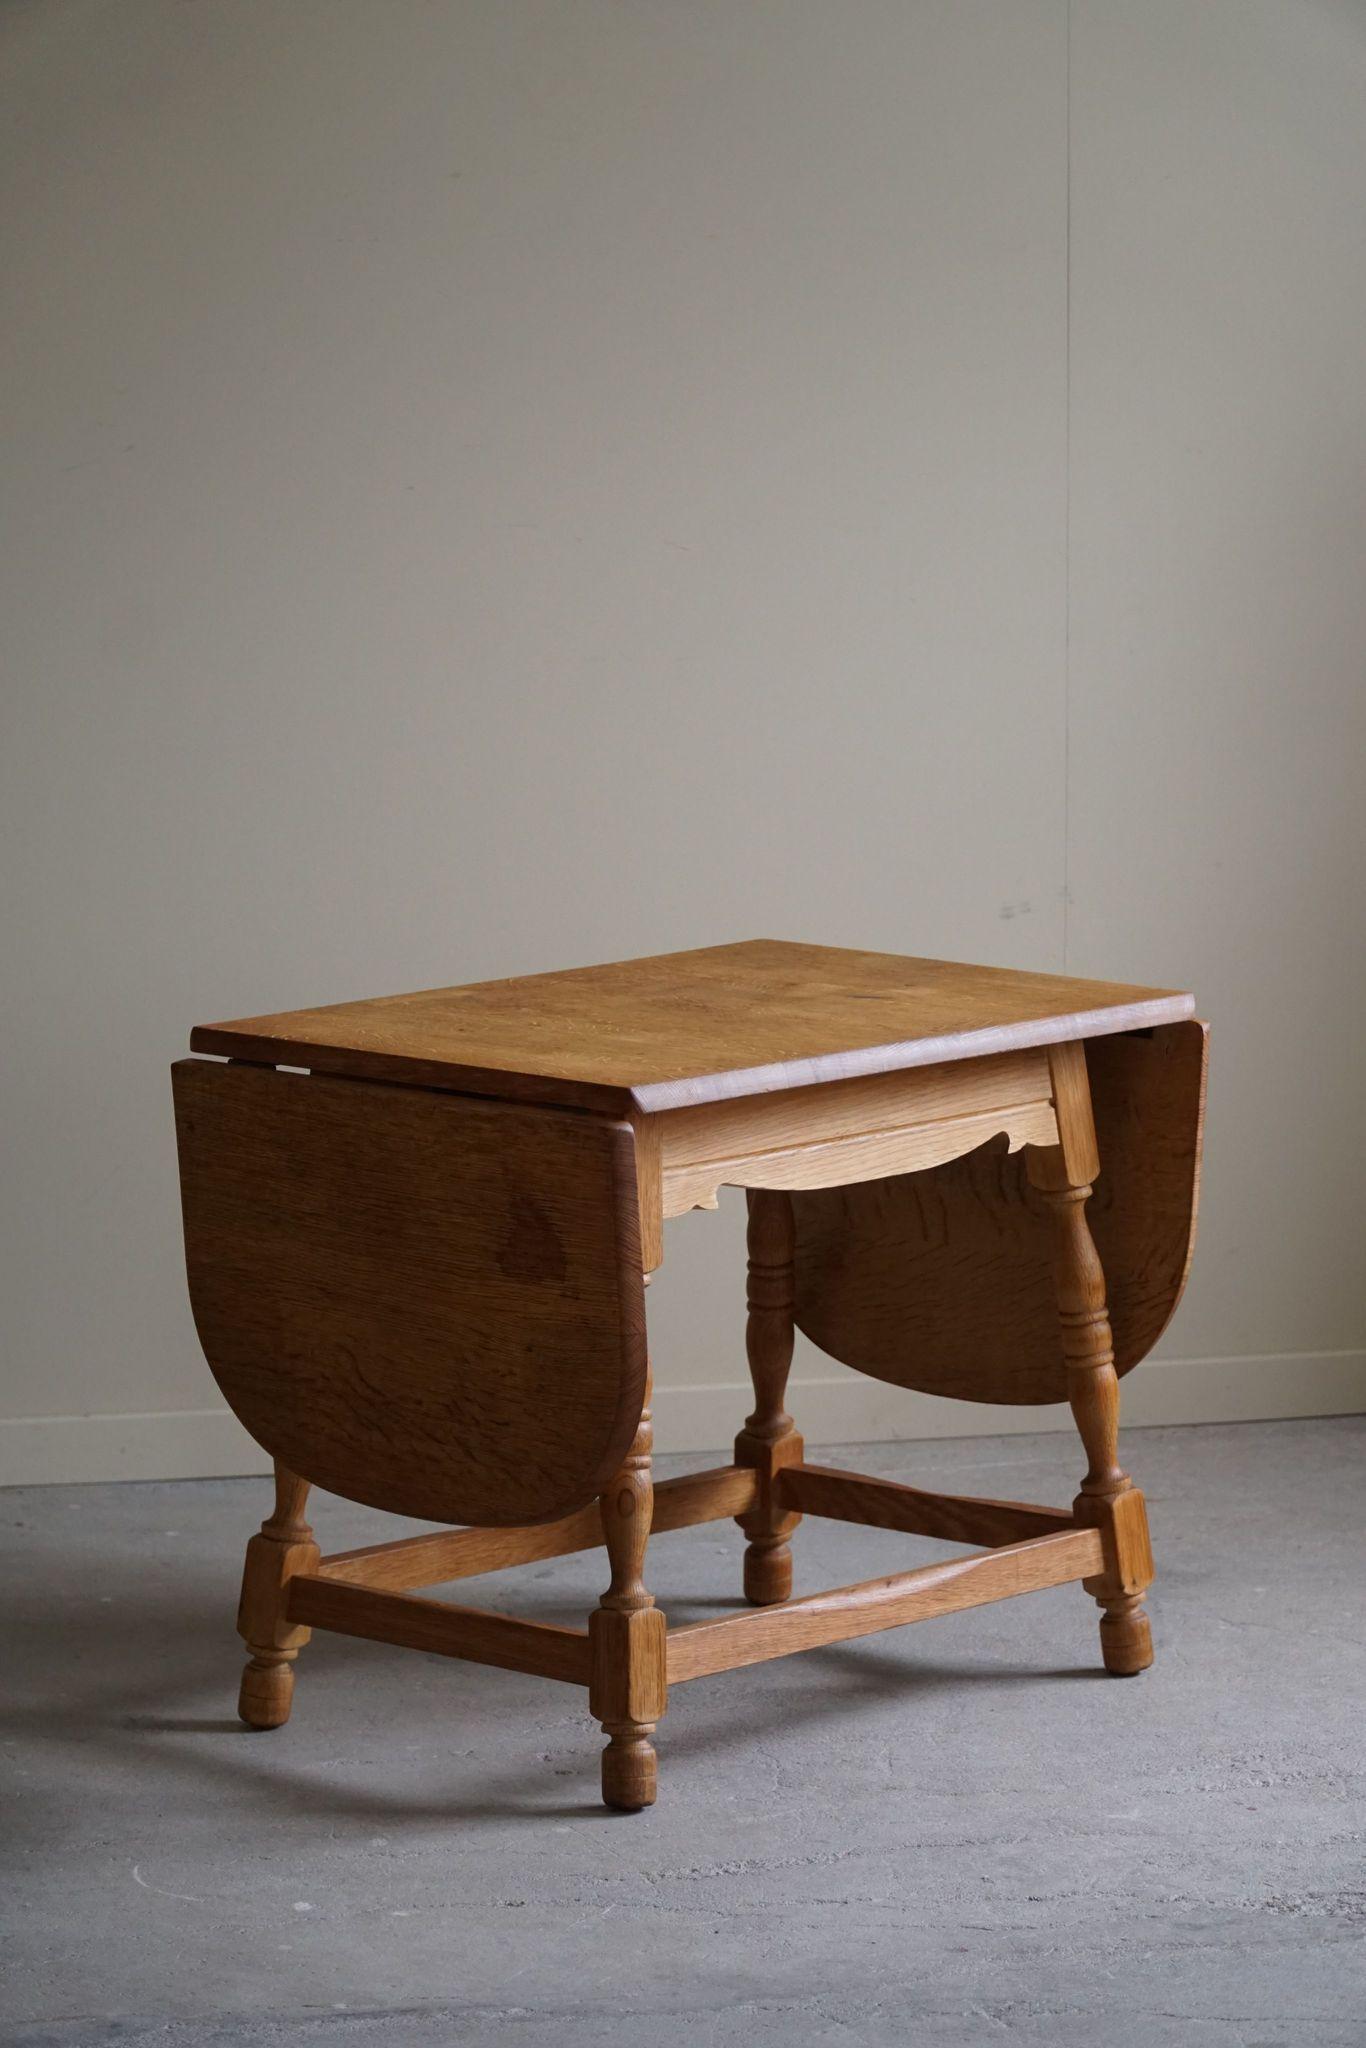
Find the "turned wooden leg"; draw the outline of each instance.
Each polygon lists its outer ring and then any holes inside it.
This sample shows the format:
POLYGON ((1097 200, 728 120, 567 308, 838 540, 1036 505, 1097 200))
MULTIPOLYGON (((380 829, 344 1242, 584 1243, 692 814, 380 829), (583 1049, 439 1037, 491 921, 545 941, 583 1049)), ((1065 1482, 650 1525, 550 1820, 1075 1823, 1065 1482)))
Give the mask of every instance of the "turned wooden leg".
POLYGON ((289 1719, 294 1679, 293 1666, 300 1647, 309 1640, 310 1628, 288 1623, 285 1617, 285 1599, 290 1576, 315 1571, 320 1553, 305 1515, 310 1485, 275 1462, 275 1507, 258 1534, 249 1539, 236 1626, 250 1653, 240 1686, 238 1714, 245 1723, 260 1730, 278 1727, 289 1719))
POLYGON ((777 1190, 749 1191, 747 1323, 746 1346, 756 1406, 735 1442, 735 1464, 754 1469, 759 1486, 754 1507, 736 1519, 748 1538, 743 1567, 744 1592, 749 1603, 762 1606, 785 1602, 792 1590, 792 1556, 789 1538, 802 1517, 779 1508, 774 1498, 774 1481, 781 1468, 803 1462, 804 1443, 784 1405, 794 1341, 793 1211, 790 1195, 777 1190))
POLYGON ((1055 1235, 1054 1275, 1067 1371, 1069 1400, 1089 1463, 1072 1509, 1079 1523, 1100 1529, 1104 1547, 1105 1571, 1082 1582, 1102 1608, 1100 1632, 1104 1667, 1113 1675, 1134 1675, 1153 1663, 1151 1629, 1141 1598, 1154 1573, 1143 1494, 1134 1487, 1118 1461, 1119 1394, 1102 1267, 1084 1211, 1092 1185, 1073 1181, 1059 1149, 1030 1153, 1029 1173, 1053 1219, 1055 1235))
POLYGON ((651 1738, 666 1706, 666 1622, 642 1580, 653 1507, 651 1389, 647 1379, 645 1404, 631 1450, 619 1473, 598 1499, 612 1582, 589 1619, 591 1662, 589 1706, 609 1740, 602 1757, 602 1797, 607 1806, 632 1812, 655 1803, 658 1760, 651 1738))

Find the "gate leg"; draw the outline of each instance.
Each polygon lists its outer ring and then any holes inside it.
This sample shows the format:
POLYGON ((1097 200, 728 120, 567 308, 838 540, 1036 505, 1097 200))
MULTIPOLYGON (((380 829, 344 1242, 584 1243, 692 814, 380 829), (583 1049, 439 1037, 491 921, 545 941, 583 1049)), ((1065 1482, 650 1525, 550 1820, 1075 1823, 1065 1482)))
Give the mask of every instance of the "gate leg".
POLYGON ((747 1352, 756 1405, 735 1442, 735 1464, 754 1469, 759 1487, 754 1507, 736 1519, 749 1540, 744 1557, 744 1593, 750 1603, 759 1606, 778 1604, 791 1596, 793 1569, 790 1537, 802 1517, 778 1507, 773 1498, 773 1480, 783 1467, 803 1462, 804 1442, 784 1404, 794 1342, 794 1224, 790 1194, 759 1188, 749 1191, 747 1352))
POLYGON ((1067 1374, 1069 1400, 1089 1463, 1072 1508, 1078 1523, 1100 1530, 1104 1552, 1104 1571, 1082 1583, 1102 1608, 1100 1631, 1104 1667, 1114 1675, 1134 1675, 1153 1663, 1151 1629, 1141 1598, 1154 1575, 1144 1498, 1121 1467, 1118 1458, 1119 1392, 1102 1266, 1084 1211, 1098 1163, 1083 1059, 1078 1084, 1075 1065, 1064 1142, 1055 1148, 1030 1148, 1028 1174, 1051 1215, 1054 1231, 1053 1273, 1067 1374))
POLYGON ((642 1581, 653 1507, 651 1389, 647 1379, 645 1403, 632 1447, 619 1473, 598 1499, 612 1582, 589 1619, 591 1666, 589 1706, 609 1739, 602 1757, 602 1797, 607 1806, 631 1812, 655 1803, 658 1763, 651 1737, 666 1705, 666 1621, 642 1581))
POLYGON ((238 1706, 239 1717, 253 1728, 268 1729, 283 1725, 290 1716, 294 1678, 293 1666, 299 1650, 310 1638, 311 1629, 289 1623, 284 1615, 289 1578, 294 1574, 315 1572, 320 1553, 304 1514, 311 1485, 275 1462, 275 1509, 248 1544, 236 1627, 248 1646, 249 1659, 242 1676, 238 1706))

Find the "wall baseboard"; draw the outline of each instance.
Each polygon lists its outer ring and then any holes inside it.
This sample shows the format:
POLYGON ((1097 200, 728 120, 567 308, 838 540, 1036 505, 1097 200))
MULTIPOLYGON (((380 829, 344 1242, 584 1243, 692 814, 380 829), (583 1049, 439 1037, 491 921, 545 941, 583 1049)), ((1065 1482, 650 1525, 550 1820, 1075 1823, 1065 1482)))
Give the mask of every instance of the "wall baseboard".
MULTIPOLYGON (((270 1464, 226 1408, 166 1412, 0 1419, 0 1486, 123 1480, 185 1479, 259 1474, 270 1464)), ((1366 1350, 1149 1362, 1124 1382, 1123 1417, 1128 1427, 1264 1420, 1366 1412, 1366 1350)), ((848 1372, 792 1381, 788 1401, 810 1443, 884 1442, 1045 1431, 1071 1427, 1065 1406, 1002 1408, 909 1394, 848 1372)), ((752 1402, 747 1380, 714 1384, 655 1388, 656 1448, 661 1452, 715 1451, 728 1446, 752 1402)))

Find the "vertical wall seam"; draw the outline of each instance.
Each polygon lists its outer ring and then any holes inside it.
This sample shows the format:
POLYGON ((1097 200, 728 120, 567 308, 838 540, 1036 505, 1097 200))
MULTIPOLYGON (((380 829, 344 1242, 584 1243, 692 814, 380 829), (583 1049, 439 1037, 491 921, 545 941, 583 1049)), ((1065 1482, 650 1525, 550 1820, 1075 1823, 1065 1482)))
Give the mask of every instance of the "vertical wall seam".
POLYGON ((1071 717, 1072 705, 1071 650, 1071 501, 1072 476, 1071 451, 1072 404, 1071 359, 1072 322, 1072 0, 1065 0, 1065 277, 1064 300, 1064 564, 1063 759, 1063 843, 1062 972, 1070 971, 1071 843, 1071 717))

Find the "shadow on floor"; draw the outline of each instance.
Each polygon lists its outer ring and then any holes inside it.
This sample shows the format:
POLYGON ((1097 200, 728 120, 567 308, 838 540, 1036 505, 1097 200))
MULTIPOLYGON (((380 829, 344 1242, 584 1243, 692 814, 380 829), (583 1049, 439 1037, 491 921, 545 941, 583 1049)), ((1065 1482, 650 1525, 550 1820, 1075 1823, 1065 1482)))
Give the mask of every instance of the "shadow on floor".
MULTIPOLYGON (((451 1673, 453 1711, 442 1711, 439 1737, 433 1741, 431 1680, 453 1660, 317 1634, 301 1655, 295 1720, 287 1732, 247 1730, 230 1710, 243 1655, 222 1600, 221 1575, 181 1571, 174 1586, 131 1585, 117 1596, 70 1596, 58 1606, 34 1604, 14 1616, 29 1661, 55 1679, 73 1658, 81 1666, 79 1686, 48 1685, 33 1705, 11 1702, 0 1715, 0 1728, 13 1741, 101 1750, 111 1771, 152 1763, 186 1783, 217 1783, 245 1815, 310 1816, 371 1828, 383 1822, 430 1824, 603 1816, 598 1798, 539 1796, 522 1765, 493 1778, 480 1763, 477 1792, 461 1781, 461 1753, 450 1745, 513 1713, 525 1720, 529 1756, 546 1737, 546 1714, 547 1682, 464 1663, 451 1673), (426 1751, 425 1782, 413 1794, 345 1780, 375 1736, 373 1712, 348 1727, 345 1706, 360 1668, 369 1687, 391 1659, 381 1746, 392 1743, 408 1716, 409 1751, 426 1751), (508 1701, 509 1684, 526 1687, 525 1705, 508 1701), (221 1697, 224 1712, 204 1711, 203 1701, 221 1697), (92 1669, 109 1676, 91 1685, 92 1669)), ((1058 1669, 1007 1667, 984 1660, 924 1660, 901 1646, 871 1640, 815 1649, 802 1655, 802 1687, 768 1700, 775 1723, 814 1725, 967 1685, 1012 1688, 1104 1677, 1097 1664, 1058 1669)), ((719 1693, 704 1715, 662 1723, 661 1756, 702 1756, 748 1745, 756 1739, 755 1707, 737 1717, 719 1693)), ((583 1733, 561 1775, 587 1782, 595 1772, 599 1740, 582 1694, 571 1688, 583 1733)), ((742 1611, 738 1600, 703 1597, 678 1603, 680 1613, 742 1611)), ((583 1602, 551 1599, 535 1607, 543 1618, 583 1616, 583 1602)), ((727 1673, 695 1685, 724 1687, 727 1673)))

